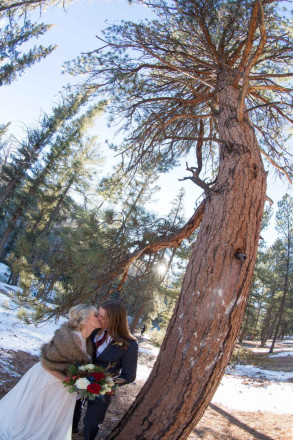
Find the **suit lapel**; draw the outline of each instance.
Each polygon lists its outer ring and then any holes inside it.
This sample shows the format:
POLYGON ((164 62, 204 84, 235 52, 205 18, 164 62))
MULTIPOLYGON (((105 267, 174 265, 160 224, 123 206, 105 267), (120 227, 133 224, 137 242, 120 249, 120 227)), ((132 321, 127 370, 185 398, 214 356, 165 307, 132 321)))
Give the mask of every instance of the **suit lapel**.
POLYGON ((101 358, 99 357, 106 354, 104 353, 111 352, 115 342, 113 339, 108 345, 96 358, 97 359, 101 358))

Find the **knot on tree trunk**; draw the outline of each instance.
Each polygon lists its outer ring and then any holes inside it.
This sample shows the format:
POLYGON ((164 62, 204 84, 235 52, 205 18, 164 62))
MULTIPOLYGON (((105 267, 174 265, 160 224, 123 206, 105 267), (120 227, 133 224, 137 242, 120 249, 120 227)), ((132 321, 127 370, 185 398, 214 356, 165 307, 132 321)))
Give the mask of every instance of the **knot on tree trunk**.
POLYGON ((236 259, 238 259, 242 261, 245 261, 247 257, 243 250, 242 250, 239 248, 238 247, 234 255, 236 259))

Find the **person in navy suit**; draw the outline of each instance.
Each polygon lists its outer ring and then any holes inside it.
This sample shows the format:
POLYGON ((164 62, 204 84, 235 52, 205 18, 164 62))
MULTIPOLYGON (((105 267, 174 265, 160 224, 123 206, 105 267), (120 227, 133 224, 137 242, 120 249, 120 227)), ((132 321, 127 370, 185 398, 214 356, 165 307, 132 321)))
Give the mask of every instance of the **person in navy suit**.
MULTIPOLYGON (((127 312, 123 303, 117 300, 110 300, 103 303, 100 307, 98 313, 98 320, 100 327, 93 331, 90 338, 94 348, 93 363, 106 368, 111 364, 111 367, 107 370, 112 373, 115 378, 115 382, 119 386, 133 382, 136 377, 138 350, 138 345, 135 337, 130 334, 127 319, 127 312)), ((103 423, 107 409, 111 401, 111 395, 102 395, 88 401, 87 408, 84 418, 84 425, 83 432, 85 440, 94 440, 99 430, 99 425, 103 423)), ((78 432, 78 425, 81 417, 82 409, 82 402, 78 399, 74 412, 72 433, 78 432)))

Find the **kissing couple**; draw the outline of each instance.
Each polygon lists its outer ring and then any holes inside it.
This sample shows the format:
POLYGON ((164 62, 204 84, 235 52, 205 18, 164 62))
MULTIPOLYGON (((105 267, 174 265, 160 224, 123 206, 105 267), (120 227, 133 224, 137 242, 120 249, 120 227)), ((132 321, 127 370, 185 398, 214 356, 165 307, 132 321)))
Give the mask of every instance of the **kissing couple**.
MULTIPOLYGON (((40 362, 33 366, 21 379, 0 401, 0 440, 71 440, 73 432, 78 432, 78 425, 81 418, 82 408, 82 402, 77 393, 69 393, 63 382, 70 376, 69 368, 71 364, 83 365, 91 363, 107 369, 114 377, 115 385, 120 386, 134 381, 136 376, 138 349, 136 338, 130 334, 127 319, 127 312, 123 303, 117 300, 110 300, 103 303, 98 309, 92 305, 82 304, 72 307, 68 314, 68 321, 59 328, 50 342, 42 345, 40 362)), ((88 401, 84 419, 83 434, 85 440, 94 440, 98 432, 112 398, 110 394, 102 394, 88 401)))

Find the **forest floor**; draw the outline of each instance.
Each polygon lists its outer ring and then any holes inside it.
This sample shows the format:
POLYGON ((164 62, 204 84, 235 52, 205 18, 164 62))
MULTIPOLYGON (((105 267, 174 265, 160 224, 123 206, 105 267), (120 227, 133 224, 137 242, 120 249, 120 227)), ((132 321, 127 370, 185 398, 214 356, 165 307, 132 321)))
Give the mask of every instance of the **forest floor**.
MULTIPOLYGON (((293 440, 293 414, 280 414, 259 411, 253 412, 237 411, 217 403, 211 403, 205 412, 203 417, 186 440, 273 440, 293 440)), ((144 380, 136 380, 135 383, 127 385, 119 389, 108 410, 105 421, 101 427, 97 440, 106 440, 107 436, 122 417, 136 397, 144 383, 144 380)), ((25 373, 32 365, 38 361, 38 357, 23 351, 4 350, 5 368, 0 359, 0 367, 2 383, 0 390, 0 398, 19 380, 19 376, 25 373)), ((246 343, 241 345, 250 356, 250 364, 253 358, 253 365, 273 371, 284 371, 292 374, 288 381, 293 383, 293 365, 292 356, 273 358, 264 353, 260 353, 255 343, 246 343)), ((139 364, 149 368, 153 367, 156 355, 143 352, 139 352, 139 364)), ((146 352, 150 346, 150 342, 139 337, 140 348, 144 347, 146 352)), ((286 347, 282 348, 282 341, 275 348, 286 351, 289 347, 287 342, 286 347)), ((83 440, 82 434, 74 434, 73 440, 83 440)), ((243 375, 243 381, 248 380, 243 375)))

